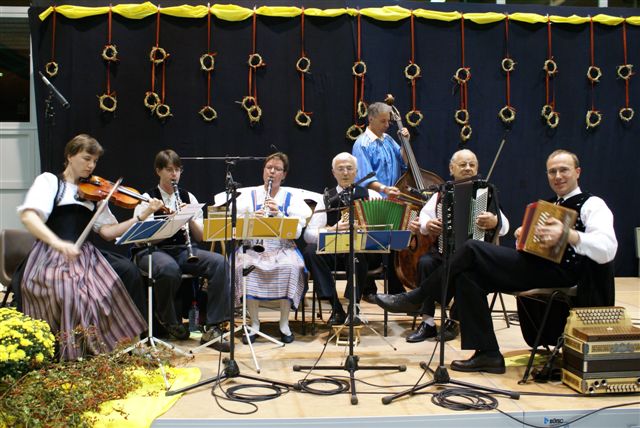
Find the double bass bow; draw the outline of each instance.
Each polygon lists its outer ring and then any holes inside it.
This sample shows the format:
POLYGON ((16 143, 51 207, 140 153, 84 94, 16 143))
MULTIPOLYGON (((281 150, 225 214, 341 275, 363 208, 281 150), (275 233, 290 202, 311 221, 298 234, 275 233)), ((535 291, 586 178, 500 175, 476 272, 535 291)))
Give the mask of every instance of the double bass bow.
MULTIPOLYGON (((384 101, 391 107, 391 119, 396 122, 398 130, 398 137, 407 159, 408 171, 403 174, 395 185, 401 192, 401 196, 394 198, 410 205, 415 212, 417 218, 419 211, 431 195, 427 191, 428 187, 444 183, 443 179, 434 173, 420 168, 418 164, 408 139, 400 132, 404 128, 399 112, 393 104, 396 99, 388 93, 384 101)), ((405 288, 412 289, 416 287, 418 262, 420 257, 427 252, 435 240, 433 237, 425 236, 420 233, 412 236, 407 249, 397 252, 394 262, 397 276, 405 288)))

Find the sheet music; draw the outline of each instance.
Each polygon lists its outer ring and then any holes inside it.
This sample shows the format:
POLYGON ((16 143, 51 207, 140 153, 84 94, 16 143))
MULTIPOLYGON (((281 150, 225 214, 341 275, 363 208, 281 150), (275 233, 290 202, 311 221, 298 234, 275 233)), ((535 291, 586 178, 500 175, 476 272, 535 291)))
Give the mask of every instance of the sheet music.
POLYGON ((176 233, 192 218, 200 212, 204 204, 188 204, 180 211, 166 217, 134 223, 122 236, 116 239, 115 243, 118 245, 133 243, 144 243, 152 241, 158 242, 171 237, 176 233))

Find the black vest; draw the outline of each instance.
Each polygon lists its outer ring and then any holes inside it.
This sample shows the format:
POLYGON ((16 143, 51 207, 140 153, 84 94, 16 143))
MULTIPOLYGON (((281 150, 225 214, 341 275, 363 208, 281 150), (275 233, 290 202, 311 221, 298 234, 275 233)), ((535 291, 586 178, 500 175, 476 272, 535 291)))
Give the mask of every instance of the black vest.
MULTIPOLYGON (((159 246, 171 246, 186 245, 185 234, 181 231, 179 231, 170 238, 164 240, 157 244, 159 246)), ((189 193, 184 189, 178 187, 178 191, 180 196, 180 200, 185 203, 191 203, 189 193)), ((147 192, 151 197, 157 199, 162 200, 162 194, 157 186, 147 192)), ((154 216, 165 215, 160 209, 154 213, 154 216)), ((177 207, 167 207, 173 210, 177 207)))
POLYGON ((57 235, 64 240, 75 242, 80 236, 91 219, 98 205, 94 204, 94 209, 92 210, 82 205, 72 204, 60 206, 59 204, 64 194, 66 183, 59 174, 58 179, 58 188, 56 194, 52 211, 47 220, 46 225, 57 235))
MULTIPOLYGON (((578 213, 575 228, 576 231, 584 232, 586 228, 581 219, 580 214, 581 209, 584 204, 592 195, 588 193, 583 192, 563 201, 560 205, 566 208, 572 209, 578 213)), ((584 256, 576 254, 574 249, 568 244, 561 262, 564 267, 569 267, 574 268, 578 266, 583 262, 584 256)), ((547 200, 548 202, 555 203, 556 199, 555 197, 547 200)))
MULTIPOLYGON (((341 198, 331 199, 338 194, 337 190, 334 186, 334 188, 327 190, 324 195, 324 201, 326 209, 333 209, 341 207, 347 207, 347 205, 343 202, 341 198), (328 202, 331 200, 331 203, 328 202)), ((336 224, 341 214, 339 209, 335 211, 331 211, 326 213, 327 217, 327 225, 332 226, 336 224)), ((354 198, 355 200, 368 198, 368 190, 365 188, 360 186, 356 186, 354 194, 354 198)))

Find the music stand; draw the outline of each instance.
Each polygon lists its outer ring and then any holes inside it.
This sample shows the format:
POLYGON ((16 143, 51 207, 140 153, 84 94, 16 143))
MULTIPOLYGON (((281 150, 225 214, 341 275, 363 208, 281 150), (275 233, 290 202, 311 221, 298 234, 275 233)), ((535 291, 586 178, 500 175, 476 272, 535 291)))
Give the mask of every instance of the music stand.
MULTIPOLYGON (((154 282, 152 270, 152 256, 155 245, 153 243, 158 242, 171 237, 185 225, 193 216, 197 210, 200 210, 203 204, 193 204, 185 207, 180 211, 166 218, 143 221, 134 223, 121 237, 116 240, 116 245, 135 244, 145 244, 148 250, 147 303, 148 306, 147 311, 148 333, 146 337, 122 351, 124 353, 128 352, 147 343, 155 350, 157 350, 157 345, 161 345, 176 353, 186 356, 189 355, 177 347, 153 336, 153 288, 154 282)), ((158 361, 167 391, 170 387, 165 372, 159 360, 158 361)))
MULTIPOLYGON (((229 157, 217 158, 214 157, 210 158, 197 158, 200 159, 224 160, 227 166, 226 177, 226 186, 228 203, 226 205, 227 210, 231 205, 230 230, 226 222, 223 234, 224 238, 229 238, 230 250, 230 279, 231 283, 230 290, 229 308, 230 324, 233 325, 234 319, 235 291, 236 247, 237 239, 236 235, 238 222, 236 200, 239 183, 234 181, 232 175, 232 170, 238 160, 263 160, 266 158, 252 157, 229 157)), ((263 382, 288 388, 293 388, 294 385, 279 381, 272 380, 250 375, 241 374, 239 367, 235 359, 235 336, 231 333, 229 344, 230 342, 229 358, 224 361, 225 365, 224 372, 216 376, 202 380, 193 384, 179 389, 165 392, 166 396, 176 395, 210 383, 216 383, 231 378, 244 378, 263 382)), ((226 215, 224 221, 227 221, 226 215)))
MULTIPOLYGON (((498 389, 452 379, 450 377, 444 361, 445 345, 444 332, 445 330, 442 325, 439 332, 439 340, 440 353, 439 364, 435 371, 428 366, 425 362, 420 362, 420 367, 433 373, 433 378, 429 381, 393 395, 382 397, 382 404, 389 404, 396 399, 408 395, 413 395, 417 392, 423 389, 434 385, 441 386, 448 384, 456 385, 474 389, 479 389, 487 392, 505 395, 510 398, 515 399, 519 399, 519 392, 498 389)), ((453 223, 455 220, 455 207, 454 186, 454 182, 448 182, 443 185, 442 212, 443 259, 442 267, 443 271, 441 285, 441 320, 445 320, 445 304, 449 283, 451 250, 456 239, 453 227, 453 223)))
MULTIPOLYGON (((387 230, 378 229, 369 231, 359 230, 356 231, 354 243, 356 253, 361 254, 375 254, 373 253, 388 255, 391 250, 401 250, 408 247, 411 236, 411 232, 407 230, 387 230)), ((320 232, 319 234, 317 254, 323 254, 334 255, 349 252, 349 232, 331 231, 329 232, 320 232)), ((383 318, 384 328, 384 332, 383 336, 370 326, 367 319, 360 314, 356 315, 372 332, 380 337, 395 350, 397 349, 386 339, 387 335, 387 329, 388 315, 385 309, 383 318)), ((372 225, 371 228, 382 228, 391 227, 391 225, 372 225)), ((385 292, 387 292, 387 280, 385 274, 385 292)), ((386 261, 384 261, 384 268, 387 268, 386 261)), ((356 308, 359 309, 359 303, 356 308)))
MULTIPOLYGON (((359 356, 354 354, 354 327, 356 299, 355 266, 356 235, 354 221, 355 216, 354 211, 354 198, 355 184, 343 190, 348 203, 349 211, 349 229, 348 252, 349 256, 347 265, 348 269, 347 281, 351 283, 351 291, 352 295, 350 300, 348 309, 349 329, 349 352, 344 365, 324 366, 305 366, 293 365, 293 371, 310 370, 344 370, 349 373, 350 383, 351 400, 350 401, 352 405, 358 404, 358 400, 356 392, 355 372, 359 370, 396 370, 401 372, 406 370, 406 366, 402 365, 374 366, 363 366, 359 365, 359 356)), ((387 245, 386 252, 390 251, 387 245)), ((377 252, 382 252, 385 250, 380 250, 377 252)), ((360 238, 359 242, 364 241, 360 238)))
MULTIPOLYGON (((298 222, 298 218, 276 217, 258 217, 247 215, 237 218, 236 238, 249 240, 262 239, 294 239, 296 234, 298 222)), ((243 298, 242 311, 242 324, 234 329, 234 333, 241 329, 247 340, 257 372, 260 373, 260 369, 250 337, 250 331, 279 346, 285 346, 284 343, 248 325, 246 319, 246 277, 253 268, 248 266, 243 266, 242 294, 243 298)), ((230 222, 230 218, 225 216, 211 217, 204 221, 203 241, 225 241, 230 239, 229 229, 225 226, 230 222)), ((193 350, 194 351, 216 341, 221 340, 221 336, 193 350)))

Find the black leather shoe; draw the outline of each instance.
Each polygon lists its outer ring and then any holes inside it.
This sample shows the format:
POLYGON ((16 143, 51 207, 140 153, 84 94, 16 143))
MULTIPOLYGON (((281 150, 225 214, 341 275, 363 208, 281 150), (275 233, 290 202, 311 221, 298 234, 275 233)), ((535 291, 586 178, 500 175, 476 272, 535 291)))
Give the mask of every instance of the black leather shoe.
POLYGON ((421 303, 417 304, 410 301, 407 296, 407 293, 394 294, 396 295, 388 294, 376 294, 376 304, 389 312, 396 313, 406 313, 418 311, 422 305, 421 303))
MULTIPOLYGON (((354 317, 353 324, 355 326, 353 327, 362 325, 363 323, 358 314, 354 317)), ((343 324, 348 325, 352 324, 351 323, 351 319, 350 316, 347 316, 346 319, 343 324)))
POLYGON ((286 335, 283 333, 281 333, 281 342, 282 342, 286 344, 292 343, 295 339, 295 337, 293 333, 289 334, 291 335, 286 335))
POLYGON ((188 329, 182 324, 173 324, 171 325, 166 325, 164 326, 167 332, 173 337, 178 340, 186 340, 190 338, 190 333, 188 329))
POLYGON ((489 355, 485 352, 480 351, 476 351, 472 357, 467 360, 454 360, 451 364, 451 369, 453 370, 465 372, 484 372, 498 374, 502 374, 506 372, 504 358, 499 352, 497 356, 489 355))
POLYGON ((327 320, 327 324, 330 328, 331 327, 335 325, 343 325, 346 319, 346 314, 343 312, 345 311, 337 312, 334 310, 331 314, 330 318, 327 320))
POLYGON ((407 335, 406 342, 412 343, 421 342, 429 338, 437 337, 437 330, 435 326, 428 325, 426 321, 422 321, 419 326, 417 330, 408 336, 407 335))
MULTIPOLYGON (((200 343, 203 344, 207 343, 223 335, 222 329, 217 325, 213 325, 211 326, 207 326, 200 340, 200 343)), ((221 340, 211 343, 208 346, 220 352, 230 352, 230 345, 227 339, 221 339, 221 340)))
POLYGON ((248 341, 247 339, 247 335, 245 334, 243 334, 242 339, 242 343, 246 345, 249 343, 249 340, 253 343, 255 342, 257 338, 257 334, 251 334, 249 335, 249 339, 248 341))
MULTIPOLYGON (((446 319, 442 327, 440 327, 444 329, 444 338, 445 342, 455 339, 459 333, 459 327, 457 323, 450 319, 446 319)), ((439 333, 436 338, 438 341, 440 337, 439 333)))
POLYGON ((371 294, 366 294, 362 296, 362 300, 363 300, 368 303, 373 304, 377 304, 376 295, 375 293, 369 293, 371 294))

